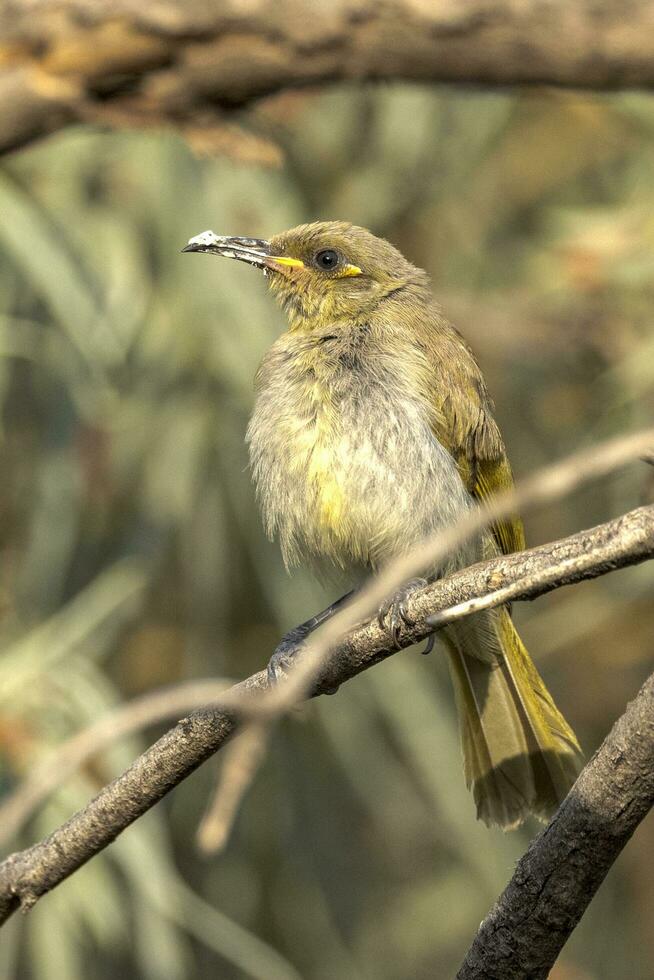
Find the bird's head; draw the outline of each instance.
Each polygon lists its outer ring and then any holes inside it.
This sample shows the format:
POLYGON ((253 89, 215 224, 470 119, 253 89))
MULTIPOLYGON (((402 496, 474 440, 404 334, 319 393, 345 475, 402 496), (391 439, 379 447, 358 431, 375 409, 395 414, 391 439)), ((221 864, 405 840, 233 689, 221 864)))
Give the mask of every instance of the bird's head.
POLYGON ((263 270, 267 277, 270 288, 289 316, 292 328, 310 330, 320 325, 362 319, 387 297, 411 284, 424 285, 427 276, 407 261, 395 247, 365 229, 345 222, 329 221, 302 225, 274 236, 268 241, 258 239, 218 236, 211 232, 205 232, 190 240, 184 251, 207 252, 243 261, 263 270))

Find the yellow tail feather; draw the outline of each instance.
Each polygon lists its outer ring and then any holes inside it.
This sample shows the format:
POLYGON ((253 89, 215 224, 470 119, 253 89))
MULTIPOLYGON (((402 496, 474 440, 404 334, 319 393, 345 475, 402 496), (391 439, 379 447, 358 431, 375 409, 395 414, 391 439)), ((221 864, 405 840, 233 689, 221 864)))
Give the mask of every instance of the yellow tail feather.
POLYGON ((451 672, 458 704, 466 781, 472 790, 480 820, 507 829, 518 825, 531 813, 542 818, 549 817, 567 793, 581 768, 581 751, 574 733, 556 707, 517 633, 507 610, 502 609, 477 614, 450 626, 445 632, 451 672))

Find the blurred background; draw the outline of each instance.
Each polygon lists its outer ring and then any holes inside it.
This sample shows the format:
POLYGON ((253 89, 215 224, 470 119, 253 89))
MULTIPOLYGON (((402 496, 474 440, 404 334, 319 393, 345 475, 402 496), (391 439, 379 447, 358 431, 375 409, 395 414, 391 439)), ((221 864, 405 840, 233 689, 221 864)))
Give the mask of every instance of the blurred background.
MULTIPOLYGON (((263 537, 250 483, 244 439, 257 363, 284 324, 261 278, 246 266, 179 253, 189 237, 205 230, 263 237, 312 218, 347 218, 385 236, 431 275, 443 308, 476 350, 491 389, 517 477, 612 434, 650 424, 654 399, 654 99, 643 95, 492 94, 397 85, 287 94, 264 100, 241 120, 250 129, 218 158, 199 158, 174 134, 73 129, 4 159, 0 171, 0 791, 7 795, 52 747, 118 704, 162 685, 205 676, 240 678, 264 666, 281 633, 334 598, 300 572, 287 577, 276 546, 263 537)), ((221 760, 212 760, 100 856, 3 930, 0 969, 2 980, 126 979, 391 980, 453 976, 481 920, 538 826, 507 835, 478 825, 462 776, 452 694, 444 661, 407 651, 303 709, 281 724, 224 853, 206 859, 194 839, 221 760)), ((515 611, 527 645, 588 754, 592 753, 652 667, 654 567, 646 565, 563 591, 515 611)), ((554 970, 556 980, 654 978, 654 823, 649 818, 616 864, 554 970)), ((652 477, 643 463, 526 519, 528 541, 535 545, 609 519, 654 497, 652 477)), ((55 794, 7 849, 36 841, 83 804, 151 742, 163 726, 105 750, 55 794)))

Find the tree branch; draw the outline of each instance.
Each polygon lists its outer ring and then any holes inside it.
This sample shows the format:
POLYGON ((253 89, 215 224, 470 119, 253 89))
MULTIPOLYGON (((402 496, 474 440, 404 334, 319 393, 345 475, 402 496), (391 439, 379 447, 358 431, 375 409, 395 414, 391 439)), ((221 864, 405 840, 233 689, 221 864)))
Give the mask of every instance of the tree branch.
POLYGON ((618 855, 654 804, 654 678, 652 674, 580 775, 570 793, 549 824, 531 844, 506 889, 484 921, 458 973, 456 980, 545 980, 565 943, 618 855))
MULTIPOLYGON (((0 865, 0 922, 4 921, 20 906, 26 909, 111 842, 218 749, 236 732, 241 719, 263 702, 257 698, 268 686, 267 672, 263 670, 230 689, 228 696, 229 710, 210 708, 191 714, 162 737, 124 773, 102 790, 98 796, 48 837, 27 850, 11 855, 0 865)), ((431 630, 427 620, 431 614, 521 580, 530 579, 525 597, 605 573, 613 569, 638 563, 654 556, 654 505, 632 511, 618 519, 539 548, 487 561, 430 584, 410 597, 407 609, 415 624, 404 629, 399 639, 403 648, 427 636, 431 630), (538 574, 545 576, 553 561, 568 560, 562 581, 535 584, 538 574)), ((390 638, 375 617, 354 629, 338 646, 312 685, 311 696, 327 692, 395 653, 390 638)))
POLYGON ((464 5, 445 0, 338 0, 326 5, 310 0, 226 0, 209 4, 204 0, 163 0, 147 5, 138 0, 12 0, 1 5, 0 16, 0 153, 72 123, 84 121, 113 126, 174 126, 207 149, 224 149, 229 142, 221 112, 284 89, 352 80, 402 80, 478 84, 493 86, 544 84, 597 90, 654 85, 654 10, 648 0, 632 0, 627 14, 618 0, 604 3, 599 14, 594 0, 522 0, 468 0, 464 5))

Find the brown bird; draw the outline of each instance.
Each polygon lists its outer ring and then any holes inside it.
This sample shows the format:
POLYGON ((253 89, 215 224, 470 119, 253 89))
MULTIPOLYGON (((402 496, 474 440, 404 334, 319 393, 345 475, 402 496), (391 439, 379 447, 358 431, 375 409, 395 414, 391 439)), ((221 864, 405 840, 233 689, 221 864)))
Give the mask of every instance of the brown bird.
MULTIPOLYGON (((512 485, 512 473, 481 371, 468 345, 437 308, 426 273, 410 264, 393 245, 362 228, 341 222, 316 222, 279 234, 268 241, 203 234, 190 240, 186 250, 226 255, 264 270, 271 290, 288 315, 289 327, 266 353, 256 378, 256 401, 248 432, 253 473, 267 533, 278 537, 287 567, 304 561, 320 569, 331 566, 352 574, 376 569, 423 538, 449 526, 475 504, 512 485)), ((546 818, 567 793, 578 772, 581 755, 575 735, 555 705, 513 625, 508 608, 481 612, 451 624, 440 633, 445 643, 459 711, 465 775, 482 821, 506 828, 518 825, 530 813, 546 818)), ((518 517, 500 522, 429 573, 433 578, 481 559, 524 548, 524 529, 518 517)), ((270 664, 273 676, 286 668, 300 641, 338 607, 342 599, 286 636, 270 664)), ((396 624, 403 611, 402 595, 392 598, 382 611, 396 624)))

